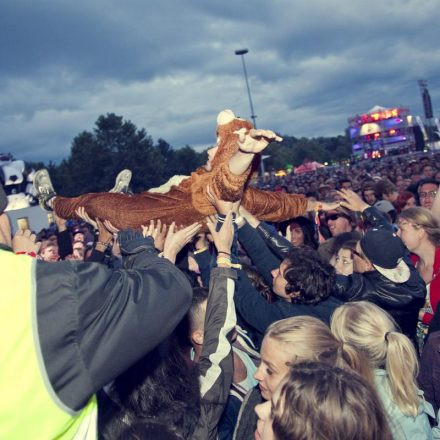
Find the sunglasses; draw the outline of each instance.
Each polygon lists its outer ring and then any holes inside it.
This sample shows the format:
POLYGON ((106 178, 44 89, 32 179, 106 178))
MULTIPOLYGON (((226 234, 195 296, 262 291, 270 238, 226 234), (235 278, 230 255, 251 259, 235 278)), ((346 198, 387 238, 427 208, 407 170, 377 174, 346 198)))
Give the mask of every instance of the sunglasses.
POLYGON ((345 215, 341 214, 333 214, 329 215, 325 217, 325 221, 328 222, 330 220, 334 221, 341 217, 346 218, 348 218, 345 215))

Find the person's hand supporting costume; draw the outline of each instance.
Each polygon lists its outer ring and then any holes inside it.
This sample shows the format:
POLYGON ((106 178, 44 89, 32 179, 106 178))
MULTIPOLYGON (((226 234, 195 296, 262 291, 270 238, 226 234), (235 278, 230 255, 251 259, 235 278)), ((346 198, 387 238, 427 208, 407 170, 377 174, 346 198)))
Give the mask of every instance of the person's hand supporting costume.
POLYGON ((158 251, 162 252, 164 249, 165 240, 167 235, 167 225, 165 224, 162 225, 161 220, 159 219, 156 226, 154 220, 151 220, 149 226, 142 225, 142 229, 144 237, 150 236, 154 239, 155 247, 158 251))
POLYGON ((195 223, 185 228, 175 231, 176 226, 174 222, 170 226, 165 240, 163 253, 163 257, 166 258, 174 264, 177 256, 177 255, 184 246, 191 241, 196 234, 197 234, 201 227, 201 223, 195 223))
POLYGON ((211 218, 207 218, 207 225, 213 237, 214 243, 217 249, 218 254, 217 263, 218 267, 231 267, 231 249, 234 237, 234 229, 232 219, 232 210, 226 216, 222 225, 218 232, 216 229, 216 223, 211 218))

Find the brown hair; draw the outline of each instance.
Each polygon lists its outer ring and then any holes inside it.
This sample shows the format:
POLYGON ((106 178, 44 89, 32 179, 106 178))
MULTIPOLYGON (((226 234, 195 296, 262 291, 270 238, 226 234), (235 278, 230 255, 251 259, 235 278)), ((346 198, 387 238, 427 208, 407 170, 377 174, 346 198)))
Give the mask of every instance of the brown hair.
POLYGON ((389 180, 387 179, 382 179, 375 183, 375 190, 376 196, 380 199, 382 199, 383 195, 388 195, 394 193, 392 192, 397 192, 397 188, 396 185, 389 180))
POLYGON ((381 403, 373 387, 357 374, 343 369, 316 362, 303 362, 296 365, 282 383, 279 398, 272 408, 273 419, 272 424, 275 440, 325 440, 329 439, 388 440, 392 439, 387 420, 381 403))

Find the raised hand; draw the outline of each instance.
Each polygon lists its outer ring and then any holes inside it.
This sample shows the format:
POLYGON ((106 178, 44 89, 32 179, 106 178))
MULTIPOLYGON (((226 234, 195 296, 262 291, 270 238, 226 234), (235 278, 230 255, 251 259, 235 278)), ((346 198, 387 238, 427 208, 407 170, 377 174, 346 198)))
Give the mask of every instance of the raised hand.
POLYGON ((97 226, 98 232, 98 242, 99 242, 104 245, 105 244, 106 246, 110 245, 114 238, 114 234, 108 230, 106 226, 98 219, 96 219, 97 226))
POLYGON ((119 231, 119 229, 118 229, 112 225, 112 223, 108 220, 104 220, 104 222, 103 223, 106 229, 113 234, 117 234, 119 231))
POLYGON ((218 198, 211 190, 210 186, 208 184, 207 191, 207 198, 210 203, 216 208, 217 213, 224 215, 231 211, 237 213, 240 205, 241 201, 239 200, 235 202, 225 201, 218 198))
POLYGON ((334 210, 340 207, 340 202, 327 202, 313 201, 309 200, 307 204, 306 212, 307 211, 313 211, 317 210, 322 211, 327 211, 334 210))
POLYGON ((86 212, 84 207, 82 205, 75 210, 75 214, 84 221, 89 224, 96 230, 98 229, 98 226, 96 221, 92 220, 86 212))
POLYGON ((37 254, 40 248, 41 242, 36 242, 36 235, 28 229, 24 230, 19 229, 16 233, 12 239, 12 248, 15 253, 20 252, 29 253, 33 253, 37 254))
POLYGON ((163 253, 163 257, 168 259, 174 263, 177 255, 184 246, 192 240, 194 236, 198 233, 201 227, 201 223, 195 223, 178 231, 175 231, 176 227, 174 221, 170 226, 167 233, 164 245, 163 253))
POLYGON ((265 149, 269 143, 274 142, 281 142, 283 139, 270 130, 262 130, 252 129, 247 133, 244 128, 234 132, 239 135, 239 139, 238 143, 240 151, 247 153, 259 153, 265 149))
POLYGON ((209 230, 213 238, 215 246, 216 246, 218 253, 225 253, 230 254, 231 248, 233 241, 234 235, 234 231, 232 219, 232 210, 226 216, 224 221, 219 231, 216 231, 216 226, 217 222, 213 221, 211 217, 208 217, 206 221, 209 230))
POLYGON ((337 193, 344 199, 340 203, 340 205, 350 210, 357 212, 361 212, 370 206, 360 198, 354 191, 346 189, 342 189, 337 193))
POLYGON ((151 220, 149 226, 142 225, 143 237, 151 236, 153 239, 155 244, 155 248, 159 250, 159 251, 163 251, 166 237, 167 229, 167 224, 161 224, 160 218, 157 222, 157 226, 155 225, 154 220, 151 220))

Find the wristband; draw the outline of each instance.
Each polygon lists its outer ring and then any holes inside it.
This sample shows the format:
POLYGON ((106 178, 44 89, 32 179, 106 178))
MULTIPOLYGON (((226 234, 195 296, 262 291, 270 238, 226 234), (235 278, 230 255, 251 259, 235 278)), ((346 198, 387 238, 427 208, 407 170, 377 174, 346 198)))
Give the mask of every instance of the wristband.
POLYGON ((230 260, 231 255, 230 253, 222 251, 218 251, 218 255, 219 254, 227 255, 230 260))
POLYGON ((217 264, 223 264, 230 268, 234 268, 241 269, 241 265, 239 264, 232 264, 230 258, 222 257, 217 257, 217 264))
POLYGON ((97 240, 96 245, 100 245, 107 248, 108 247, 109 247, 111 242, 106 242, 98 241, 97 240))
POLYGON ((37 256, 37 254, 36 253, 32 251, 33 252, 18 251, 20 252, 15 252, 16 255, 27 255, 31 257, 36 258, 37 256))

